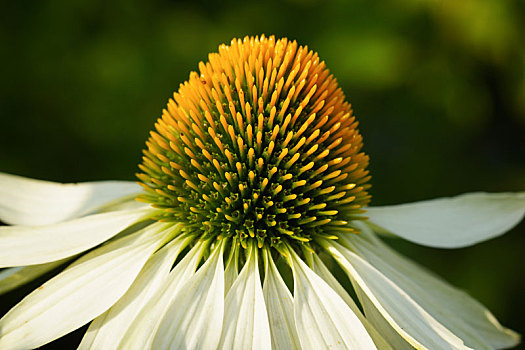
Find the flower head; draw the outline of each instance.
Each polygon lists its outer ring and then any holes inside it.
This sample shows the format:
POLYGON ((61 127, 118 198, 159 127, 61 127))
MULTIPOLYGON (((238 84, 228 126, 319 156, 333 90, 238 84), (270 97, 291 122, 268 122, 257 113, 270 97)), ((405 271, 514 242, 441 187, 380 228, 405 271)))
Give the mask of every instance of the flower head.
POLYGON ((370 207, 368 161, 352 110, 336 82, 314 52, 285 39, 258 37, 233 40, 229 46, 223 45, 176 92, 150 135, 138 176, 142 187, 126 182, 104 182, 64 185, 0 174, 0 220, 12 225, 0 228, 0 294, 59 266, 68 267, 22 300, 0 319, 0 349, 37 348, 92 321, 79 349, 322 349, 336 347, 343 349, 466 349, 491 349, 517 345, 520 336, 500 325, 488 310, 466 294, 455 289, 389 248, 377 235, 386 232, 422 244, 439 247, 463 247, 499 235, 518 223, 525 213, 525 193, 474 194, 389 207, 370 207), (352 296, 330 270, 337 263, 348 277, 357 297, 352 296))
POLYGON ((277 40, 265 36, 234 41, 229 46, 221 45, 218 53, 210 53, 208 62, 199 64, 200 74, 192 73, 188 82, 182 84, 156 124, 156 132, 151 133, 139 176, 147 192, 140 198, 163 210, 158 215, 165 220, 182 222, 199 236, 234 237, 246 248, 249 239, 255 239, 260 249, 266 244, 277 245, 283 240, 297 247, 310 242, 316 237, 333 237, 334 232, 348 231, 348 222, 359 217, 370 198, 368 194, 368 156, 360 152, 363 145, 351 107, 335 80, 315 52, 286 39, 277 40))

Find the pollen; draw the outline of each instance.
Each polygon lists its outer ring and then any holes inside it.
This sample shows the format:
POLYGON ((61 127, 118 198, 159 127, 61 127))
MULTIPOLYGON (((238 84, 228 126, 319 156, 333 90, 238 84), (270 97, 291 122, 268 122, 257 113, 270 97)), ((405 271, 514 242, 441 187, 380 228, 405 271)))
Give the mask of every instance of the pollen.
POLYGON ((362 152, 363 141, 352 109, 335 79, 315 52, 286 39, 261 36, 232 40, 230 45, 221 45, 216 53, 209 54, 207 63, 199 62, 199 73, 193 72, 169 101, 148 140, 138 177, 146 192, 139 198, 159 209, 159 220, 183 222, 188 231, 200 236, 235 237, 246 248, 248 240, 256 240, 258 245, 278 245, 284 240, 290 244, 303 244, 319 236, 331 238, 335 232, 353 232, 347 225, 350 221, 360 219, 369 200, 369 157, 362 152))

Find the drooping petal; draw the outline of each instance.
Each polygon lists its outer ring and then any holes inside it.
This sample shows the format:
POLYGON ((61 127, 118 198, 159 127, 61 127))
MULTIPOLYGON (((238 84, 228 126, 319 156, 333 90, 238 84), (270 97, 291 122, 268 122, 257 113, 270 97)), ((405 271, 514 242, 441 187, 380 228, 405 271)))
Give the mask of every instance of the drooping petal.
POLYGON ((224 312, 224 273, 223 256, 224 242, 221 242, 201 268, 179 290, 171 305, 166 305, 167 310, 155 336, 152 347, 154 349, 216 349, 220 339, 224 312))
POLYGON ((343 300, 357 317, 363 325, 374 342, 377 348, 383 350, 389 350, 393 349, 389 343, 385 340, 381 334, 364 316, 352 298, 344 288, 331 273, 321 259, 317 254, 312 254, 313 260, 313 271, 323 279, 343 300))
POLYGON ((163 241, 158 236, 158 225, 152 225, 142 231, 110 243, 86 255, 63 272, 47 282, 30 294, 8 312, 0 321, 0 349, 36 348, 62 336, 82 326, 111 307, 128 289, 149 257, 163 241))
POLYGON ((263 293, 268 313, 273 349, 301 349, 299 339, 297 333, 293 312, 293 298, 288 288, 282 278, 271 256, 269 250, 264 249, 265 265, 265 278, 263 286, 263 293))
POLYGON ((124 296, 108 310, 98 317, 91 323, 80 344, 78 350, 96 349, 115 350, 119 349, 119 345, 128 329, 131 324, 145 304, 150 301, 155 294, 164 284, 168 277, 171 266, 177 257, 189 241, 183 237, 178 237, 154 254, 149 260, 124 296))
POLYGON ((38 265, 22 266, 8 268, 0 271, 0 295, 8 292, 20 286, 33 280, 67 262, 70 258, 60 260, 38 265))
POLYGON ((303 349, 325 349, 329 348, 354 349, 376 349, 374 343, 363 325, 358 318, 336 292, 320 277, 316 274, 290 249, 291 258, 294 281, 294 313, 298 335, 303 349))
MULTIPOLYGON (((351 251, 332 241, 325 241, 323 244, 346 272, 352 281, 359 295, 366 295, 361 300, 368 318, 367 307, 378 311, 396 332, 412 346, 419 349, 465 349, 463 342, 449 330, 436 320, 399 287, 366 261, 351 251)), ((390 341, 389 335, 385 331, 384 335, 390 341)))
POLYGON ((88 214, 107 203, 123 197, 135 195, 141 192, 140 186, 134 182, 118 181, 89 182, 74 184, 63 184, 31 179, 18 176, 0 173, 0 220, 12 225, 26 225, 31 226, 52 224, 88 214))
POLYGON ((471 193, 449 198, 443 198, 413 203, 389 206, 367 208, 367 214, 371 222, 407 240, 427 246, 443 248, 457 248, 467 246, 496 237, 509 230, 521 221, 525 214, 525 192, 519 193, 471 193))
POLYGON ((253 243, 249 248, 248 258, 238 277, 233 284, 226 297, 225 306, 225 311, 223 327, 219 349, 271 349, 271 340, 269 324, 259 273, 257 252, 258 250, 253 243))
POLYGON ((170 273, 167 280, 164 284, 142 308, 129 327, 119 346, 122 349, 134 349, 141 350, 151 348, 152 343, 160 323, 167 311, 168 305, 171 305, 180 288, 193 276, 201 259, 206 245, 199 243, 192 248, 170 273))
POLYGON ((398 254, 377 238, 366 225, 359 225, 361 235, 345 236, 344 240, 349 244, 354 251, 407 293, 420 305, 436 319, 464 341, 467 346, 477 349, 506 348, 518 345, 520 337, 516 333, 500 325, 494 316, 481 304, 464 292, 453 287, 408 259, 398 254))
POLYGON ((127 227, 141 219, 148 213, 148 209, 135 209, 92 215, 57 224, 42 226, 6 226, 0 227, 0 267, 5 267, 40 264, 62 259, 79 253, 98 245, 112 237, 127 227))

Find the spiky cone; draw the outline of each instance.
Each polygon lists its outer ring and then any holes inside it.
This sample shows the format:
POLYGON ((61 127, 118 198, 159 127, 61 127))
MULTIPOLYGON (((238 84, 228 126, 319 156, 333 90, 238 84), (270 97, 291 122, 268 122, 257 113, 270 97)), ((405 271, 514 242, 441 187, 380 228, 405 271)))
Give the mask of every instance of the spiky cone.
POLYGON ((353 112, 337 82, 315 52, 286 39, 277 40, 263 36, 234 40, 228 45, 220 45, 218 53, 209 54, 208 62, 199 64, 199 73, 193 72, 170 100, 148 141, 139 177, 148 193, 141 196, 141 200, 154 204, 162 220, 182 222, 197 235, 205 237, 236 237, 244 248, 250 238, 256 240, 260 249, 263 245, 278 246, 284 241, 293 246, 310 246, 316 237, 334 238, 333 232, 353 232, 348 226, 349 221, 362 218, 363 208, 369 201, 368 156, 361 152, 363 143, 353 112))

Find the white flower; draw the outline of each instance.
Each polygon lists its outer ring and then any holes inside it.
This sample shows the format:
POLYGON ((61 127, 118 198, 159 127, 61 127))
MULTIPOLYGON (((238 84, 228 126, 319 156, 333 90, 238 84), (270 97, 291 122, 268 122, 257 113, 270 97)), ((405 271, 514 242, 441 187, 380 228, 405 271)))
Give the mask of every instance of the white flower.
POLYGON ((288 41, 262 37, 233 42, 210 56, 210 63, 200 65, 201 75, 193 74, 169 103, 149 140, 139 176, 141 186, 127 182, 96 182, 76 184, 59 184, 0 173, 0 220, 12 226, 0 226, 0 293, 5 293, 59 266, 67 267, 22 300, 0 319, 0 349, 25 349, 39 347, 91 322, 78 349, 408 349, 494 349, 515 346, 520 336, 500 325, 485 307, 389 248, 376 234, 394 235, 419 244, 445 248, 464 247, 500 235, 521 221, 525 213, 525 193, 475 194, 388 207, 368 207, 368 157, 360 151, 363 143, 349 104, 315 53, 288 41), (347 275, 358 298, 354 299, 330 271, 336 262, 347 275), (362 217, 365 208, 369 217, 362 217))

